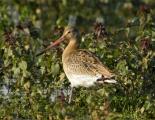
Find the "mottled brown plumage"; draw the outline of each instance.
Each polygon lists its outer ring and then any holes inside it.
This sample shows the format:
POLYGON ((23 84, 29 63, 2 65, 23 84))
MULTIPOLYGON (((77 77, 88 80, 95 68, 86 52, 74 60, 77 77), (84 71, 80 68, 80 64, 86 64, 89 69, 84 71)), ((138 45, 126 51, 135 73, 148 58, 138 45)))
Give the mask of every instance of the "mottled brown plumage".
POLYGON ((63 62, 64 70, 65 68, 67 72, 72 73, 83 74, 87 74, 94 75, 94 76, 98 74, 102 74, 102 77, 109 78, 113 77, 114 75, 108 68, 104 66, 101 62, 94 54, 89 51, 83 49, 79 49, 77 50, 71 51, 73 52, 68 55, 70 56, 63 54, 64 57, 63 62))

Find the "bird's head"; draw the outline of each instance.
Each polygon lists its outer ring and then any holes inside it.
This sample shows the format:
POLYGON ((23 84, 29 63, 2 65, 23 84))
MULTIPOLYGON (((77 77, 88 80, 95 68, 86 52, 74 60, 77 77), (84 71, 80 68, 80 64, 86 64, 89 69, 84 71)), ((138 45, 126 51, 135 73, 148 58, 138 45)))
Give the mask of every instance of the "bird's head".
POLYGON ((46 51, 53 47, 59 45, 61 42, 66 41, 70 41, 68 42, 73 41, 77 42, 78 39, 79 41, 79 33, 77 29, 73 27, 72 27, 69 26, 65 28, 63 34, 59 39, 52 43, 48 46, 46 47, 48 48, 46 48, 41 52, 38 54, 36 55, 38 56, 42 54, 46 51))
POLYGON ((79 34, 79 32, 76 28, 68 26, 68 27, 65 28, 63 34, 61 38, 65 40, 70 40, 68 41, 75 39, 73 40, 78 40, 79 34))

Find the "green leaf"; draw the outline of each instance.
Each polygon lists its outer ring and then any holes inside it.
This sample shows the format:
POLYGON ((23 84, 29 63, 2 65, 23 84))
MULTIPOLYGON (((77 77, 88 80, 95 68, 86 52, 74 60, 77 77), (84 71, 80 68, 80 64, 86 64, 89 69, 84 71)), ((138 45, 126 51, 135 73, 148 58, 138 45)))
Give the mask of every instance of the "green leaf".
POLYGON ((27 67, 27 62, 25 61, 21 61, 19 64, 20 69, 23 69, 21 70, 26 71, 27 67))
POLYGON ((51 67, 52 71, 51 71, 53 75, 57 75, 59 73, 60 69, 60 66, 57 62, 55 65, 54 63, 51 67))

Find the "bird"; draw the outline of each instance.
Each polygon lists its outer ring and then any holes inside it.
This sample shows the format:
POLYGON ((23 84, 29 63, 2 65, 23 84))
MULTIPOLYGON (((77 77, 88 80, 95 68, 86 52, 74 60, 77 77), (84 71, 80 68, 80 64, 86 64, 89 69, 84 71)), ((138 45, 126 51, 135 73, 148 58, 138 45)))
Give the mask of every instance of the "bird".
POLYGON ((42 54, 51 48, 60 44, 61 42, 66 41, 68 42, 68 44, 66 48, 64 50, 62 54, 62 58, 63 68, 66 75, 70 83, 71 87, 71 92, 69 98, 69 103, 71 102, 73 90, 74 87, 82 86, 85 87, 89 87, 95 85, 95 83, 116 83, 118 82, 114 79, 115 75, 112 71, 101 62, 98 57, 97 57, 91 52, 85 49, 79 49, 80 36, 79 32, 75 27, 67 26, 64 30, 63 34, 59 39, 52 43, 43 50, 38 54, 36 55, 38 56, 42 54))

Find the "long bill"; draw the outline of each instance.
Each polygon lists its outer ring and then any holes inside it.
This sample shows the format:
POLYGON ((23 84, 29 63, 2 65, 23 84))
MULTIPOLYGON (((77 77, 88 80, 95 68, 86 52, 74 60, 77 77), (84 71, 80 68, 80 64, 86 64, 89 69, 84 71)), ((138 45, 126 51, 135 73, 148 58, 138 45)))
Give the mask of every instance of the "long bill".
POLYGON ((40 56, 41 55, 48 50, 53 47, 58 45, 63 41, 65 40, 65 36, 63 36, 61 37, 53 43, 52 43, 39 53, 35 56, 40 56))

